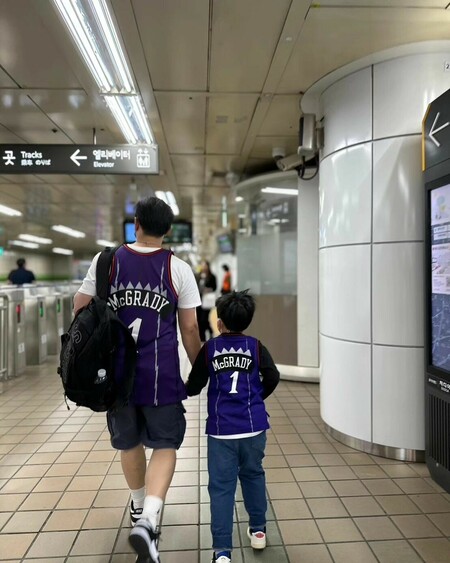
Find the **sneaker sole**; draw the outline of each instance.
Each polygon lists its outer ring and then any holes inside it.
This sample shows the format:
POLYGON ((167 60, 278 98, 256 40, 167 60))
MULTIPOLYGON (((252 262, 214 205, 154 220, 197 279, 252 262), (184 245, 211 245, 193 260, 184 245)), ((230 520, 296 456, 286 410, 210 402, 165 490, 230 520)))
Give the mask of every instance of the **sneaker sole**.
POLYGON ((148 540, 148 536, 141 532, 140 528, 134 528, 132 533, 129 537, 129 542, 130 544, 138 555, 138 559, 140 558, 149 559, 155 563, 159 563, 159 554, 154 540, 148 540))

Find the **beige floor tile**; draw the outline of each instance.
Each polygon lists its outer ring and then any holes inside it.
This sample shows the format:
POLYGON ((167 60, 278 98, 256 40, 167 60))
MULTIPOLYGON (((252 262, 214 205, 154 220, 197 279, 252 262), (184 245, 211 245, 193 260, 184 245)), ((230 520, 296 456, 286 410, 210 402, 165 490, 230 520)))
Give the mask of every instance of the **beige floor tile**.
POLYGON ((292 455, 286 455, 286 459, 290 467, 300 467, 313 466, 317 466, 318 464, 314 458, 311 454, 296 454, 292 455))
POLYGON ((71 553, 72 556, 81 555, 90 556, 100 554, 110 554, 118 533, 117 529, 108 529, 104 530, 82 530, 79 534, 73 547, 71 553))
POLYGON ((325 481, 326 477, 323 471, 318 467, 306 467, 302 468, 293 468, 292 471, 296 481, 300 483, 307 481, 325 481))
POLYGON ((94 500, 97 495, 97 491, 93 490, 94 491, 77 491, 67 492, 63 494, 57 506, 58 509, 75 509, 90 508, 93 504, 94 500))
POLYGON ((328 443, 312 443, 314 444, 309 444, 307 447, 309 451, 313 454, 329 454, 336 453, 336 449, 332 444, 328 443))
POLYGON ((76 510, 57 510, 53 512, 48 520, 45 524, 43 531, 49 532, 52 531, 76 531, 80 529, 88 511, 87 509, 80 509, 76 510))
POLYGON ((0 554, 2 554, 2 559, 4 558, 4 554, 8 554, 8 558, 13 559, 17 558, 19 559, 23 557, 36 536, 34 533, 25 533, 23 534, 0 534, 0 554))
POLYGON ((336 493, 335 491, 328 481, 313 481, 309 482, 303 482, 299 483, 300 488, 305 498, 333 497, 335 497, 336 493))
POLYGON ((57 504, 62 494, 61 492, 51 492, 47 493, 33 493, 29 495, 26 499, 21 505, 19 510, 52 510, 57 504))
POLYGON ((424 513, 450 512, 450 503, 443 495, 437 494, 424 494, 414 495, 414 494, 409 497, 424 513))
POLYGON ((334 453, 315 453, 314 457, 318 465, 322 467, 333 466, 342 466, 346 465, 346 463, 340 454, 334 453))
POLYGON ((363 480, 362 482, 372 495, 389 495, 402 494, 402 490, 391 479, 385 478, 387 479, 379 479, 363 480))
POLYGON ((50 467, 46 473, 45 477, 60 477, 69 476, 71 477, 76 474, 80 465, 79 463, 69 463, 67 464, 54 464, 50 467))
POLYGON ((298 439, 300 437, 296 434, 286 434, 278 433, 275 437, 276 440, 278 444, 297 444, 302 441, 298 439))
POLYGON ((355 479, 355 474, 352 469, 346 465, 341 466, 337 466, 323 467, 323 472, 328 480, 346 480, 355 479))
POLYGON ((39 478, 19 478, 13 477, 3 486, 2 490, 2 494, 25 493, 29 493, 35 488, 39 481, 39 478))
POLYGON ((198 529, 197 525, 182 525, 176 527, 176 533, 168 533, 164 536, 164 540, 160 543, 159 547, 161 554, 166 551, 181 550, 179 551, 198 549, 199 547, 198 529))
POLYGON ((57 458, 55 462, 59 464, 60 462, 65 464, 70 463, 83 463, 89 453, 85 451, 65 451, 60 454, 57 458))
POLYGON ((31 456, 28 460, 27 464, 50 464, 54 462, 58 457, 60 455, 59 452, 50 452, 46 453, 36 453, 31 456))
POLYGON ((428 516, 433 523, 438 527, 445 536, 450 537, 450 513, 441 513, 437 514, 429 514, 428 516))
POLYGON ((325 542, 329 543, 338 542, 362 541, 363 539, 358 529, 353 521, 349 518, 335 518, 333 519, 325 519, 317 520, 317 524, 323 537, 325 542))
POLYGON ((438 537, 442 535, 441 531, 424 515, 399 515, 390 517, 392 520, 406 538, 421 538, 438 537))
POLYGON ((71 481, 67 488, 68 491, 89 491, 98 490, 102 484, 105 477, 103 476, 75 476, 71 481))
POLYGON ((377 496, 375 497, 377 501, 382 507, 385 512, 389 515, 394 514, 412 514, 420 512, 419 508, 413 503, 407 495, 387 495, 385 496, 377 496))
POLYGON ((448 539, 441 539, 421 539, 411 540, 410 542, 426 563, 448 563, 450 560, 450 543, 448 539))
POLYGON ((336 498, 317 498, 313 499, 308 499, 307 502, 309 508, 314 518, 327 518, 348 517, 348 513, 345 507, 342 503, 340 499, 336 498))
POLYGON ((434 489, 422 478, 406 478, 402 479, 394 479, 394 481, 401 489, 401 490, 407 494, 430 493, 435 493, 434 489))
POLYGON ((380 563, 422 563, 423 560, 420 558, 411 546, 406 540, 393 540, 387 541, 368 542, 380 563))
POLYGON ((297 544, 301 545, 306 544, 313 544, 322 543, 322 538, 318 528, 314 520, 301 520, 300 522, 295 520, 285 520, 278 523, 283 541, 287 545, 297 544))
POLYGON ((353 542, 349 543, 344 543, 328 544, 328 549, 330 550, 334 563, 377 563, 377 560, 367 544, 363 542, 353 542))
POLYGON ((285 468, 269 468, 265 471, 266 477, 266 483, 281 482, 291 482, 295 481, 293 473, 291 469, 285 468))
POLYGON ((42 511, 23 511, 15 513, 3 529, 1 533, 16 533, 39 532, 42 527, 49 516, 50 512, 41 510, 42 511))
POLYGON ((303 444, 298 439, 298 443, 294 443, 282 444, 279 446, 282 451, 284 455, 296 455, 309 454, 309 450, 307 446, 303 444))
POLYGON ((389 465, 383 466, 383 469, 388 476, 392 478, 407 478, 405 477, 413 478, 417 478, 417 474, 412 468, 412 467, 406 464, 398 464, 393 465, 389 465))
POLYGON ((46 464, 41 465, 25 465, 18 471, 14 474, 14 478, 24 478, 43 477, 52 465, 46 464))
POLYGON ((288 463, 285 458, 279 455, 267 455, 264 459, 263 464, 264 468, 283 468, 288 467, 288 463))
POLYGON ((377 517, 358 517, 354 518, 354 521, 367 541, 398 539, 402 537, 402 535, 389 518, 390 517, 381 516, 377 517))
MULTIPOLYGON (((123 490, 117 491, 99 491, 95 498, 93 506, 97 508, 120 507, 124 507, 128 505, 129 501, 130 495, 129 491, 123 490)), ((170 489, 169 492, 170 495, 170 489)))
MULTIPOLYGON (((188 504, 186 505, 169 505, 165 506, 163 519, 164 523, 164 526, 175 525, 197 524, 199 520, 199 504, 188 504)), ((129 517, 127 512, 125 518, 129 517)))
POLYGON ((271 499, 289 499, 302 498, 303 496, 299 486, 297 483, 267 483, 267 490, 271 499))
POLYGON ((299 545, 297 546, 287 546, 286 549, 290 562, 315 563, 334 563, 325 545, 299 545))
POLYGON ((357 453, 353 451, 349 453, 341 453, 341 457, 344 459, 347 464, 351 466, 364 465, 371 465, 375 464, 374 460, 367 454, 361 452, 357 453))
POLYGON ((292 500, 273 500, 272 504, 275 515, 278 520, 295 519, 306 519, 311 518, 311 513, 304 499, 294 499, 292 500))
POLYGON ((352 517, 361 516, 372 516, 385 515, 383 510, 373 497, 367 496, 363 496, 361 497, 348 497, 342 498, 342 501, 349 513, 352 517))
POLYGON ((33 492, 54 492, 63 491, 67 488, 69 484, 72 479, 72 476, 62 476, 60 477, 46 477, 42 478, 36 486, 33 492))
POLYGON ((0 464, 0 478, 8 479, 9 478, 15 475, 21 469, 20 466, 1 466, 0 464))
MULTIPOLYGON (((86 463, 78 464, 78 469, 76 472, 77 476, 99 475, 103 476, 107 474, 111 466, 110 462, 93 462, 91 463, 86 463)), ((120 467, 120 474, 122 474, 122 471, 120 467)))
POLYGON ((77 535, 76 531, 59 531, 55 532, 44 532, 38 535, 35 541, 31 547, 27 555, 30 557, 42 558, 40 557, 49 557, 66 556, 69 552, 77 535))
POLYGON ((94 508, 89 511, 82 527, 84 529, 104 529, 119 528, 124 512, 124 507, 122 508, 94 508))

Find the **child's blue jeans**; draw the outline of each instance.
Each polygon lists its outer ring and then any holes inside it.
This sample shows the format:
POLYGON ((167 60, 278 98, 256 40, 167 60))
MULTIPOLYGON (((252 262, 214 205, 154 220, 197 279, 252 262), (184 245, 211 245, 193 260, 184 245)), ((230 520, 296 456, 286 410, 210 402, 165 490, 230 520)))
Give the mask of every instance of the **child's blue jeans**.
POLYGON ((211 530, 213 541, 213 549, 232 550, 233 513, 237 480, 238 476, 240 481, 246 510, 249 516, 249 524, 251 528, 263 529, 266 524, 266 516, 267 504, 265 488, 265 475, 262 463, 266 442, 266 433, 265 431, 253 437, 234 439, 219 439, 208 436, 208 462, 209 480, 208 489, 210 497, 211 515, 211 530))

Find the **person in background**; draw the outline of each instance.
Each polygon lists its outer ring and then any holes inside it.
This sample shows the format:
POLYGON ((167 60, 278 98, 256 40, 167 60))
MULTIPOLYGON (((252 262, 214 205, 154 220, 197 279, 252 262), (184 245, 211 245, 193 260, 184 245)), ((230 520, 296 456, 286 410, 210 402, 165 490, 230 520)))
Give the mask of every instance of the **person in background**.
POLYGON ((221 294, 226 294, 231 292, 231 274, 229 268, 227 264, 222 264, 222 268, 224 271, 224 275, 222 283, 221 294))
POLYGON ((206 431, 208 438, 208 464, 211 517, 211 529, 214 553, 212 563, 231 563, 234 501, 238 476, 240 481, 246 510, 249 515, 249 525, 247 532, 252 547, 257 550, 266 548, 266 518, 267 504, 265 486, 265 474, 262 464, 266 441, 266 430, 270 427, 264 401, 274 390, 278 384, 280 375, 268 350, 255 338, 242 333, 251 323, 255 308, 255 300, 246 290, 223 295, 217 301, 218 328, 221 334, 205 343, 195 361, 186 384, 188 396, 199 394, 209 381, 208 391, 206 431))
MULTIPOLYGON (((186 423, 182 401, 186 398, 186 390, 180 372, 177 332, 178 320, 183 345, 192 364, 201 346, 196 317, 196 307, 201 303, 194 275, 189 265, 162 247, 164 235, 170 230, 174 216, 170 207, 159 198, 150 197, 137 202, 135 216, 136 242, 121 246, 115 253, 111 271, 109 292, 117 307, 116 313, 131 331, 136 341, 138 351, 134 387, 129 405, 107 413, 107 421, 113 447, 121 451, 121 462, 124 475, 131 492, 130 519, 133 527, 129 537, 130 544, 142 560, 159 562, 157 545, 159 520, 164 501, 174 473, 176 462, 176 452, 184 438, 186 423), (147 466, 145 447, 153 450, 147 466)), ((74 313, 88 304, 96 292, 95 286, 97 253, 74 300, 74 313)), ((119 348, 116 359, 120 378, 120 366, 123 361, 119 348)))
POLYGON ((36 279, 34 274, 32 271, 25 268, 26 262, 25 258, 19 258, 16 263, 17 265, 17 269, 11 271, 8 276, 8 280, 11 284, 20 285, 24 284, 33 283, 36 279))
POLYGON ((202 261, 201 270, 198 283, 199 290, 202 301, 201 305, 197 310, 200 340, 203 342, 207 341, 206 334, 207 330, 211 338, 213 333, 209 320, 209 315, 211 310, 215 305, 215 292, 217 288, 217 283, 216 276, 212 273, 209 261, 202 261))

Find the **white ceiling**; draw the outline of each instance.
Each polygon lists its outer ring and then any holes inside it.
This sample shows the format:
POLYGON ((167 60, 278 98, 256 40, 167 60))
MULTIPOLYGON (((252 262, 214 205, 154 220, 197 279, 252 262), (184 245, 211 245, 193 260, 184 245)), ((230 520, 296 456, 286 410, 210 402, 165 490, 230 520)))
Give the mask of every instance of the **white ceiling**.
MULTIPOLYGON (((184 218, 191 218, 193 205, 204 205, 211 225, 217 224, 221 198, 231 193, 225 177, 228 171, 242 177, 275 169, 272 154, 273 147, 283 147, 288 154, 296 151, 300 94, 326 74, 354 60, 383 49, 417 41, 450 38, 449 0, 322 0, 319 4, 304 0, 111 0, 111 6, 160 150, 161 175, 135 177, 140 195, 151 189, 171 189, 176 194, 184 218)), ((95 129, 98 144, 112 144, 125 142, 50 0, 0 0, 0 143, 92 143, 95 129)), ((0 247, 21 232, 49 236, 51 224, 62 223, 89 233, 85 240, 77 240, 51 233, 57 246, 69 246, 88 256, 96 249, 95 238, 120 238, 124 204, 132 178, 125 176, 22 175, 0 177, 0 203, 16 208, 25 214, 19 220, 0 215, 0 247)))

